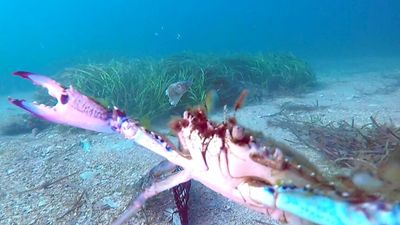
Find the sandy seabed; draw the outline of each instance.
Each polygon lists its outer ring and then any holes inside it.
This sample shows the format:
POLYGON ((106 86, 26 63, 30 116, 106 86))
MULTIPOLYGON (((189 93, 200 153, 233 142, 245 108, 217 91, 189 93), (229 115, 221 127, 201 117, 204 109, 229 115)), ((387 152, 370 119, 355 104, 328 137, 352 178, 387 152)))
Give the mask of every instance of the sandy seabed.
MULTIPOLYGON (((148 171, 160 161, 161 157, 116 135, 108 135, 57 126, 53 126, 36 134, 26 134, 14 136, 0 136, 0 224, 108 224, 123 211, 133 196, 137 196, 143 188, 142 182, 148 171), (87 150, 82 146, 90 146, 87 150)), ((360 126, 370 122, 369 116, 374 116, 380 123, 391 122, 400 127, 400 65, 383 70, 327 70, 317 73, 321 88, 298 97, 282 97, 265 100, 261 103, 249 105, 240 110, 237 115, 238 121, 243 125, 280 141, 295 140, 294 136, 286 130, 268 126, 269 115, 279 112, 282 104, 289 102, 304 104, 315 104, 318 100, 321 109, 296 115, 306 121, 314 116, 325 122, 354 119, 355 124, 360 126)), ((228 200, 199 183, 194 181, 190 192, 189 209, 189 224, 278 224, 267 217, 228 200)), ((171 192, 165 192, 148 201, 144 209, 130 220, 129 224, 172 224, 173 197, 171 192)), ((319 153, 300 144, 294 145, 291 141, 286 143, 304 154, 324 172, 328 174, 334 170, 319 153)), ((18 112, 5 102, 0 108, 5 115, 1 120, 9 120, 18 112)), ((216 113, 212 118, 217 121, 222 121, 222 113, 216 113)), ((162 128, 158 131, 167 132, 166 128, 162 128)), ((20 97, 17 92, 14 97, 20 97)))

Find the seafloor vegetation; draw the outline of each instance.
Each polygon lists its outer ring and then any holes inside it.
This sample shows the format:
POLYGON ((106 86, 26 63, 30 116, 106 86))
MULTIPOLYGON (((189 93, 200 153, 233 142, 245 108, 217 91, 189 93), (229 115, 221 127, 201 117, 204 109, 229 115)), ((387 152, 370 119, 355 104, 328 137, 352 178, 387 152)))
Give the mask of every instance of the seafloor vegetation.
POLYGON ((250 98, 256 100, 266 96, 278 94, 291 94, 301 92, 315 84, 317 78, 307 63, 290 54, 227 55, 223 56, 183 53, 160 59, 146 58, 123 60, 114 60, 104 63, 92 63, 79 65, 75 67, 66 69, 59 75, 63 82, 70 83, 85 94, 93 97, 103 104, 117 106, 143 121, 150 120, 166 115, 172 111, 204 103, 208 91, 215 90, 219 98, 219 105, 231 104, 244 88, 250 90, 250 98), (170 106, 165 91, 171 83, 193 79, 193 85, 182 98, 176 107, 170 106))
MULTIPOLYGON (((301 108, 303 112, 310 112, 310 109, 317 110, 319 106, 310 106, 306 108, 303 104, 293 110, 287 109, 283 110, 279 113, 272 115, 272 119, 268 121, 269 125, 289 130, 303 145, 322 153, 326 159, 332 162, 339 168, 347 168, 348 175, 354 178, 361 174, 363 178, 363 183, 361 187, 357 187, 356 190, 363 189, 372 193, 378 191, 375 189, 368 190, 373 183, 378 183, 380 192, 387 200, 396 201, 400 198, 400 183, 398 178, 400 174, 400 128, 392 124, 379 124, 372 115, 370 119, 371 122, 358 127, 353 120, 350 123, 343 120, 336 122, 332 121, 326 124, 319 118, 310 117, 310 121, 301 120, 288 116, 288 114, 301 108), (375 177, 379 177, 379 182, 373 179, 367 179, 368 176, 375 177)), ((346 180, 348 188, 355 188, 348 183, 349 181, 340 174, 337 178, 346 180)))

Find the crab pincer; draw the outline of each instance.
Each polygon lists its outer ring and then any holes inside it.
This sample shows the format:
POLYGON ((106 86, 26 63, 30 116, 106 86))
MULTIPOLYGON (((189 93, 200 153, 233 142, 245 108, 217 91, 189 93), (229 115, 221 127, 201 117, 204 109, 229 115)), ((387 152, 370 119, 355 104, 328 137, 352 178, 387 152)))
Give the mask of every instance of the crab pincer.
POLYGON ((112 124, 112 115, 113 111, 105 108, 94 100, 80 93, 71 86, 67 88, 48 77, 30 72, 18 71, 13 73, 13 74, 32 81, 36 85, 42 86, 48 90, 49 95, 57 99, 57 104, 52 107, 44 105, 45 104, 30 103, 22 99, 14 99, 10 97, 8 99, 11 103, 27 111, 36 116, 51 122, 77 127, 89 130, 107 133, 113 133, 114 131, 112 124))

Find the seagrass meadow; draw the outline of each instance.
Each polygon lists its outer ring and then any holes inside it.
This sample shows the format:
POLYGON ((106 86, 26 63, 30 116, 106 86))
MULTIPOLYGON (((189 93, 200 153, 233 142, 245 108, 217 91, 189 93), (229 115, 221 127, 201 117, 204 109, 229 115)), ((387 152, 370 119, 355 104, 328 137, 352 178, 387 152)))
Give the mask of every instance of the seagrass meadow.
POLYGON ((119 60, 115 59, 102 63, 94 63, 82 64, 68 68, 58 74, 59 79, 72 85, 85 94, 91 96, 104 105, 109 106, 115 105, 142 121, 149 121, 170 115, 187 107, 197 105, 203 105, 208 91, 215 90, 219 98, 218 106, 233 104, 234 100, 238 97, 241 91, 245 89, 250 90, 250 101, 256 101, 262 98, 275 95, 291 95, 304 92, 316 85, 316 77, 309 65, 304 61, 291 54, 247 54, 215 55, 183 53, 159 59, 153 58, 140 58, 119 60), (193 80, 193 84, 176 107, 170 106, 165 91, 170 84, 184 80, 193 80))

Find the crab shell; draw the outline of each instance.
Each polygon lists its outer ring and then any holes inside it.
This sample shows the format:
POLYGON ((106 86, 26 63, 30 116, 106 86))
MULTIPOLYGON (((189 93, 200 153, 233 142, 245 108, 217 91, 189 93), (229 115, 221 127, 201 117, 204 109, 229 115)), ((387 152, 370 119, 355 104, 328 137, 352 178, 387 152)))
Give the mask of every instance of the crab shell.
MULTIPOLYGON (((243 127, 239 126, 235 118, 231 118, 227 121, 221 124, 215 124, 207 119, 206 111, 200 107, 186 112, 183 118, 172 122, 170 126, 175 132, 184 146, 189 142, 194 142, 193 139, 200 139, 206 148, 202 147, 201 153, 204 155, 206 151, 212 154, 217 154, 224 150, 227 158, 229 174, 234 178, 248 177, 269 184, 283 184, 308 185, 316 183, 323 185, 330 186, 326 180, 322 177, 316 168, 302 157, 283 144, 271 140, 263 143, 256 139, 252 133, 246 131, 243 127), (297 158, 305 163, 296 163, 297 158)), ((190 151, 192 155, 194 151, 190 151)))

